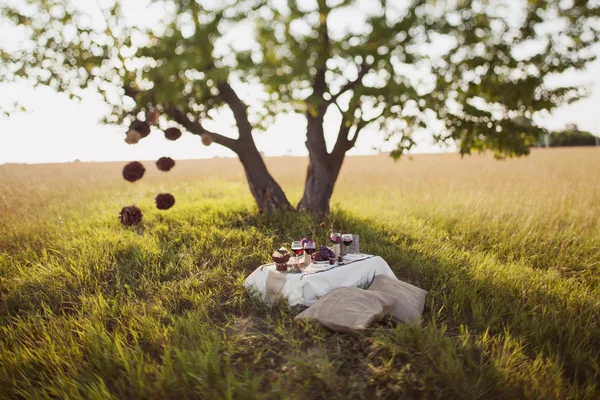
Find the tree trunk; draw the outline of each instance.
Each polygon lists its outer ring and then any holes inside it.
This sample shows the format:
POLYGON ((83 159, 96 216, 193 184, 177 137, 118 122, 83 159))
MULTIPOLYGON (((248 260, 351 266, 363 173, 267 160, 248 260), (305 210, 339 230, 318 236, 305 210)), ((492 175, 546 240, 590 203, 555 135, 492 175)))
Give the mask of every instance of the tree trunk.
POLYGON ((251 192, 254 197, 261 212, 268 213, 278 210, 291 210, 292 207, 282 189, 269 173, 263 160, 260 154, 255 147, 251 147, 240 151, 238 154, 244 168, 249 187, 251 192))
POLYGON ((328 154, 324 156, 317 156, 311 155, 308 168, 304 192, 301 200, 298 205, 298 209, 316 214, 327 214, 330 210, 329 202, 343 162, 344 154, 339 155, 337 154, 328 154))

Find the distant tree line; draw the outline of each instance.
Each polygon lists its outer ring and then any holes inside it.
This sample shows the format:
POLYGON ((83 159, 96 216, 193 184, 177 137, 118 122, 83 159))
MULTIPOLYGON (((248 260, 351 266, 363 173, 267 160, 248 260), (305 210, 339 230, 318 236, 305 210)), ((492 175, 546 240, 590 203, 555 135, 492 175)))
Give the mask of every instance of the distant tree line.
POLYGON ((564 130, 550 132, 550 147, 582 146, 594 146, 598 145, 598 138, 588 132, 580 130, 576 124, 567 124, 564 130))

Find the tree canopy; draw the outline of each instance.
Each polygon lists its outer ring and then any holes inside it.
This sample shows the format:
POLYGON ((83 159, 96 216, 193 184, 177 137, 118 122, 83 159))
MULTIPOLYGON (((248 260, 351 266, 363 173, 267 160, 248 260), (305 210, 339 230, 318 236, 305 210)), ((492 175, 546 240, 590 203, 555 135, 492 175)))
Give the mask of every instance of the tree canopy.
POLYGON ((252 133, 268 127, 279 113, 298 113, 307 117, 307 145, 312 163, 322 163, 332 173, 320 191, 332 189, 344 156, 368 125, 370 131, 381 131, 397 145, 391 156, 398 157, 414 145, 414 134, 420 130, 430 132, 438 142, 455 142, 463 155, 475 150, 491 150, 499 157, 526 154, 544 130, 532 122, 536 114, 579 99, 587 94, 589 88, 552 83, 553 78, 565 71, 584 69, 595 57, 592 48, 600 38, 600 0, 405 0, 316 0, 312 1, 240 0, 153 0, 147 6, 160 16, 147 24, 132 23, 118 1, 86 2, 85 7, 71 0, 24 0, 2 8, 3 19, 17 25, 24 40, 15 48, 1 50, 0 82, 26 80, 79 97, 86 89, 99 93, 112 108, 105 122, 113 124, 129 124, 149 110, 160 110, 162 129, 176 122, 192 133, 211 136, 211 140, 240 153, 242 147, 253 147, 252 133), (234 116, 240 135, 238 140, 205 130, 202 122, 215 117, 228 108, 234 116), (324 117, 340 120, 337 141, 328 149, 323 129, 324 117))
POLYGON ((563 130, 551 132, 549 140, 550 144, 550 147, 584 146, 596 146, 598 142, 598 138, 593 135, 589 132, 581 131, 576 124, 567 124, 563 130))

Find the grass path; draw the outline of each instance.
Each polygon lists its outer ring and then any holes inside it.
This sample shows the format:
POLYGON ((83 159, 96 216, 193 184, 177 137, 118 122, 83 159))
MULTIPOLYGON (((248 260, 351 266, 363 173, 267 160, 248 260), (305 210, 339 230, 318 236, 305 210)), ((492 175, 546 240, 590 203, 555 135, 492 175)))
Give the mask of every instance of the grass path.
MULTIPOLYGON (((600 398, 600 189, 594 184, 600 161, 596 150, 575 150, 534 153, 529 159, 501 163, 478 157, 458 162, 448 156, 417 156, 413 161, 388 166, 387 160, 376 158, 378 165, 349 160, 336 190, 335 205, 330 222, 295 214, 266 217, 257 215, 246 189, 235 169, 224 169, 224 159, 208 178, 183 163, 180 174, 167 181, 159 175, 148 175, 148 182, 134 186, 113 182, 119 165, 54 167, 52 178, 33 167, 0 166, 0 182, 5 185, 0 208, 0 300, 0 398, 377 398, 600 398), (382 322, 360 335, 334 334, 317 325, 292 323, 295 311, 282 304, 269 309, 244 293, 242 281, 256 266, 268 261, 268 251, 310 232, 324 240, 332 221, 339 230, 360 233, 364 251, 384 256, 398 277, 430 291, 421 328, 382 322), (146 212, 143 225, 124 230, 116 221, 114 211, 134 200, 146 212), (152 197, 158 185, 176 195, 177 205, 167 213, 152 209, 152 197)), ((294 163, 290 170, 278 169, 284 182, 302 167, 294 163)), ((300 190, 291 186, 292 197, 300 190)))

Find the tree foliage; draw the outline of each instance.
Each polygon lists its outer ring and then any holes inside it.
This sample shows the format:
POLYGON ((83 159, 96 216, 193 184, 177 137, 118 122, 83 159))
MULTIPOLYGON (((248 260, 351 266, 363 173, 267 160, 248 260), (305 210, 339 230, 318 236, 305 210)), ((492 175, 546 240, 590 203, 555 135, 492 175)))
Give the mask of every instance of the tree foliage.
POLYGON ((582 146, 597 146, 597 138, 589 132, 579 130, 576 124, 568 124, 563 130, 559 131, 550 132, 550 147, 582 146))
MULTIPOLYGON (((194 133, 206 132, 200 123, 229 105, 240 129, 250 130, 265 129, 281 112, 293 112, 319 118, 330 112, 342 118, 337 145, 347 152, 365 126, 382 132, 398 146, 392 155, 397 157, 414 144, 413 134, 420 130, 432 131, 437 142, 456 142, 464 155, 474 150, 493 150, 498 157, 526 154, 543 129, 531 122, 537 113, 580 99, 589 88, 552 84, 552 78, 567 70, 583 70, 595 57, 591 49, 600 37, 600 2, 596 0, 451 0, 443 1, 341 0, 289 1, 261 0, 155 0, 148 4, 161 17, 149 24, 131 24, 118 1, 77 2, 68 0, 23 0, 2 6, 2 22, 11 21, 22 40, 17 47, 1 49, 0 82, 25 80, 79 97, 87 89, 98 93, 113 107, 105 122, 115 124, 128 123, 151 108, 163 111, 163 127, 170 118, 194 133), (242 89, 252 95, 238 96, 242 89)), ((217 143, 232 147, 229 139, 217 135, 217 143)))

